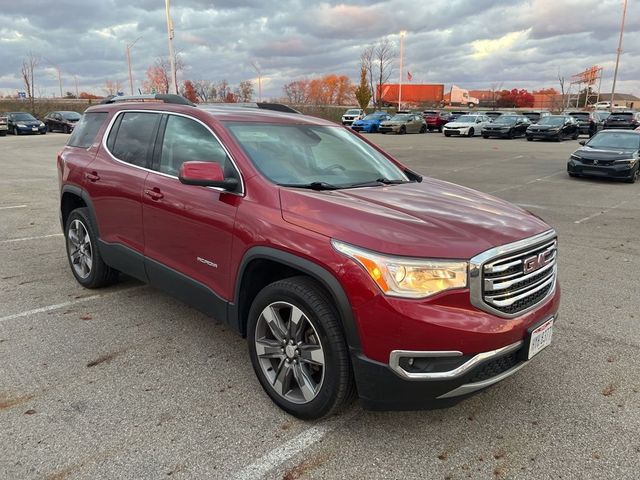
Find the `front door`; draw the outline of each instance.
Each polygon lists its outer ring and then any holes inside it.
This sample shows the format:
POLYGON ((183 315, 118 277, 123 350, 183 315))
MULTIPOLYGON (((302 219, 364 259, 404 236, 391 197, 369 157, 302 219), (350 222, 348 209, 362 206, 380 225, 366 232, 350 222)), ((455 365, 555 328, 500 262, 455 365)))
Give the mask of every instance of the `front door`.
POLYGON ((204 161, 221 163, 226 177, 235 176, 239 179, 238 173, 225 150, 207 126, 191 117, 168 114, 161 149, 154 161, 153 170, 146 179, 144 190, 143 213, 145 244, 145 265, 151 283, 171 293, 214 316, 224 315, 225 302, 233 298, 230 285, 231 271, 230 258, 234 225, 237 206, 242 197, 237 193, 226 192, 219 189, 181 184, 178 178, 180 167, 185 161, 204 161))

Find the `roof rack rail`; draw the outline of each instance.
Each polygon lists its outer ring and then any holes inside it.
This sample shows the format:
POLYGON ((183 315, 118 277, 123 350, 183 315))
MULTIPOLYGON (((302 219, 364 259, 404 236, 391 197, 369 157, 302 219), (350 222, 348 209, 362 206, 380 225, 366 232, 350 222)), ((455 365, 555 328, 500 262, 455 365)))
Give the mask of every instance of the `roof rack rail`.
POLYGON ((106 98, 99 103, 104 104, 110 104, 124 102, 158 101, 166 103, 194 106, 196 105, 180 95, 172 94, 143 94, 141 95, 111 96, 106 98))
POLYGON ((284 104, 264 102, 241 102, 233 103, 223 102, 219 103, 211 103, 201 104, 202 107, 209 108, 253 108, 269 110, 287 113, 301 114, 301 112, 289 106, 284 104))

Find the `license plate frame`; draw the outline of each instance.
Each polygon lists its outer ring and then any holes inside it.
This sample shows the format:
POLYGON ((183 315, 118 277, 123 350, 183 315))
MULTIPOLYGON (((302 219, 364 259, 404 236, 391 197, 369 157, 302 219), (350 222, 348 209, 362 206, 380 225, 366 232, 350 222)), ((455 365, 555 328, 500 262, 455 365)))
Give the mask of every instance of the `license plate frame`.
POLYGON ((526 359, 529 360, 551 345, 553 336, 553 328, 555 323, 556 317, 548 318, 527 330, 526 349, 526 359))

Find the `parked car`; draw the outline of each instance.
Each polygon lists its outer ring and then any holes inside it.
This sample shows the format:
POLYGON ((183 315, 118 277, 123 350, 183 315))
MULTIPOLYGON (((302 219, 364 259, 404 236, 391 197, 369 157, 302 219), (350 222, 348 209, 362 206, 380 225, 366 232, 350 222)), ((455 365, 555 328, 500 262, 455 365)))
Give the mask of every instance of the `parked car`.
POLYGON ((29 113, 23 112, 9 112, 3 115, 7 116, 8 130, 15 135, 31 133, 40 134, 46 134, 46 125, 29 113))
POLYGON ((8 131, 8 120, 6 116, 0 115, 0 136, 6 136, 8 131))
POLYGON ((387 133, 392 132, 397 134, 414 133, 425 133, 427 129, 427 126, 421 114, 409 113, 402 113, 394 115, 391 119, 380 122, 378 130, 381 133, 387 133))
POLYGON ((571 177, 581 176, 591 176, 623 179, 633 184, 639 177, 640 161, 640 132, 619 130, 603 130, 595 135, 588 142, 580 141, 583 146, 571 154, 567 167, 568 173, 571 177))
POLYGON ((551 115, 551 113, 547 111, 542 110, 539 110, 535 111, 526 111, 521 113, 526 116, 533 124, 537 123, 543 118, 547 116, 551 115))
POLYGON ((486 111, 482 113, 488 116, 492 121, 499 117, 504 113, 500 111, 486 111))
POLYGON ((351 125, 355 121, 364 118, 365 114, 364 110, 360 109, 348 109, 343 115, 341 120, 343 125, 351 125))
POLYGON ((482 129, 492 122, 488 116, 481 114, 469 114, 467 115, 462 115, 455 120, 446 124, 443 128, 443 132, 446 137, 452 136, 467 136, 471 137, 475 135, 481 135, 482 129))
POLYGON ((506 138, 525 137, 527 128, 531 125, 530 119, 523 115, 510 115, 504 114, 495 119, 493 122, 485 126, 481 131, 483 138, 495 137, 506 138))
MULTIPOLYGON (((94 289, 117 281, 119 271, 165 290, 210 315, 246 337, 251 362, 262 388, 278 406, 293 415, 309 420, 336 412, 357 392, 367 408, 386 409, 448 406, 515 373, 550 344, 560 300, 556 260, 556 233, 536 215, 489 195, 439 180, 422 177, 351 130, 319 118, 238 107, 195 106, 174 95, 114 98, 88 109, 57 158, 60 187, 60 214, 71 273, 82 286, 94 289)), ((238 369, 241 365, 219 364, 217 368, 238 369)))
POLYGON ((640 126, 640 120, 633 111, 613 111, 605 120, 603 126, 604 129, 628 129, 633 130, 639 126, 640 126))
POLYGON ((44 122, 50 132, 57 130, 66 133, 71 133, 74 127, 81 117, 81 115, 74 111, 54 111, 47 114, 44 119, 44 122))
POLYGON ((449 120, 451 116, 450 112, 443 111, 431 110, 427 110, 422 112, 423 117, 427 125, 428 131, 438 130, 436 131, 441 132, 443 127, 449 120))
POLYGON ((461 116, 464 115, 471 113, 472 112, 466 111, 455 110, 450 112, 449 113, 448 122, 452 122, 454 121, 461 116))
POLYGON ((376 133, 380 126, 380 122, 391 120, 391 116, 386 112, 374 112, 359 120, 356 120, 350 127, 357 132, 372 133, 376 133))
POLYGON ((592 118, 594 121, 596 125, 596 132, 602 130, 604 126, 604 121, 610 116, 611 112, 604 110, 596 110, 592 112, 592 118))
POLYGON ((568 115, 550 115, 544 117, 535 124, 528 127, 526 133, 526 137, 529 142, 535 139, 545 139, 559 141, 570 138, 576 140, 579 136, 579 129, 577 121, 572 117, 568 115))
POLYGON ((586 111, 580 111, 573 110, 564 112, 565 115, 569 115, 577 121, 579 129, 579 133, 588 135, 590 137, 594 135, 597 131, 597 124, 591 113, 586 111))

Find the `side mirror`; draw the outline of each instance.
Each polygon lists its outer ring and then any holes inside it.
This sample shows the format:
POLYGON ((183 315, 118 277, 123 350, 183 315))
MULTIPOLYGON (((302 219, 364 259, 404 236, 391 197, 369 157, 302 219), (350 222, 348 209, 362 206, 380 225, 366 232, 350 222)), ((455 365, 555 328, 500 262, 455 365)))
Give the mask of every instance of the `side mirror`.
POLYGON ((179 171, 179 179, 181 183, 188 185, 216 187, 228 190, 234 190, 237 186, 239 182, 235 179, 225 179, 222 167, 219 163, 215 162, 187 161, 182 164, 179 171))
POLYGON ((587 143, 586 142, 585 140, 581 140, 580 142, 579 140, 579 144, 583 146, 587 143))

